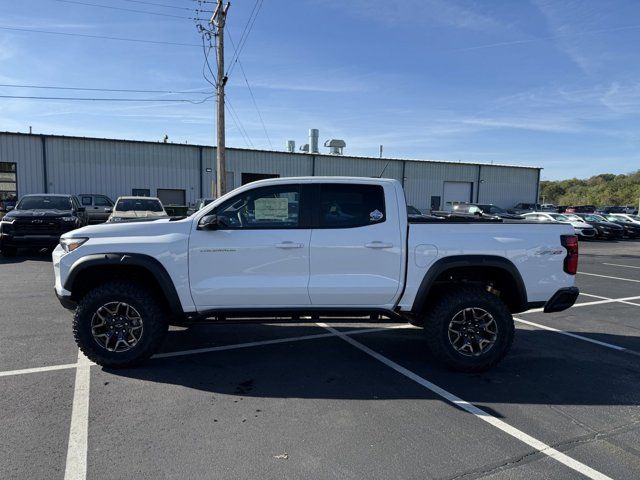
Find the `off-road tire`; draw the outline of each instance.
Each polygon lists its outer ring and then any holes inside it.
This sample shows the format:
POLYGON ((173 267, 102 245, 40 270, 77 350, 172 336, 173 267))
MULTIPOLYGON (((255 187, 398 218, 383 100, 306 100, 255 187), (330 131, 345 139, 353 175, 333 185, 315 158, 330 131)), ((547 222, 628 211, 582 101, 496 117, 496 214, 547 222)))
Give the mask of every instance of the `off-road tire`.
POLYGON ((166 335, 168 328, 168 320, 155 295, 140 283, 125 281, 111 281, 103 284, 89 291, 79 302, 74 314, 73 325, 74 337, 79 348, 90 360, 102 366, 112 368, 124 368, 141 364, 159 349, 166 335), (98 344, 91 332, 91 324, 93 316, 101 306, 114 301, 124 302, 130 305, 138 311, 142 320, 143 332, 138 343, 129 350, 122 352, 116 352, 110 351, 98 344))
POLYGON ((487 370, 499 363, 509 351, 513 342, 514 334, 514 323, 511 313, 505 304, 496 296, 477 287, 468 286, 462 286, 442 296, 432 305, 424 316, 424 332, 428 348, 436 359, 450 369, 463 372, 479 372, 487 370), (448 331, 450 322, 457 313, 464 309, 473 307, 482 309, 490 313, 494 320, 497 327, 497 336, 493 345, 489 350, 477 356, 465 356, 456 350, 449 339, 448 331))

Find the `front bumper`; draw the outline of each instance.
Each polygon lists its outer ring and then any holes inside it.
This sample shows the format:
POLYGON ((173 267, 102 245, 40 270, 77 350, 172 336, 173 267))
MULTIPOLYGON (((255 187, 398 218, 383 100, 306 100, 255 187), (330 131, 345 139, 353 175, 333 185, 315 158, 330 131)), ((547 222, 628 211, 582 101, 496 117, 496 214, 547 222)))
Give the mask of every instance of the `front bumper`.
POLYGON ((575 228, 575 231, 578 236, 586 238, 593 238, 595 237, 597 233, 596 229, 592 228, 575 228))
POLYGON ((54 289, 55 293, 56 296, 61 305, 66 309, 71 310, 75 310, 77 306, 77 303, 68 296, 60 295, 56 289, 54 289))
POLYGON ((573 306, 579 294, 579 289, 576 287, 566 287, 558 290, 544 305, 544 312, 547 313, 557 312, 565 310, 573 306))
POLYGON ((31 247, 51 247, 56 245, 59 241, 60 235, 14 235, 2 233, 0 239, 3 245, 7 246, 28 248, 31 247))

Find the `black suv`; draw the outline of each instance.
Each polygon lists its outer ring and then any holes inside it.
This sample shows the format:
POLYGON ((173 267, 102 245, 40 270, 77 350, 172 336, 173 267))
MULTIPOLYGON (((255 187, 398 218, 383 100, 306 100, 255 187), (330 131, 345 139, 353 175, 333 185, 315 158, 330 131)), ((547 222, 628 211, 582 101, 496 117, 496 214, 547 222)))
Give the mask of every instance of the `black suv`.
POLYGON ((8 212, 0 221, 0 253, 5 256, 14 256, 19 247, 51 248, 57 244, 61 235, 66 232, 87 225, 88 219, 85 208, 81 207, 77 198, 72 195, 47 194, 24 195, 12 210, 8 212))

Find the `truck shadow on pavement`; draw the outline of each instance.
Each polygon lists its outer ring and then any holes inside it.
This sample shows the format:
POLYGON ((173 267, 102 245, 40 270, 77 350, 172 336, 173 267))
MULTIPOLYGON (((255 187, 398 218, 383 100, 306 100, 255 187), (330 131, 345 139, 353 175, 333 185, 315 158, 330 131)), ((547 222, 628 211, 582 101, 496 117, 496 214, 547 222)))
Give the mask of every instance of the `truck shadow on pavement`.
POLYGON ((21 263, 29 261, 50 262, 52 261, 51 253, 51 249, 36 250, 30 249, 20 249, 17 255, 12 257, 7 257, 0 255, 0 265, 7 264, 14 264, 21 263))
MULTIPOLYGON (((617 405, 640 405, 640 356, 608 349, 543 330, 518 330, 513 348, 505 360, 494 369, 480 374, 465 374, 448 371, 436 363, 426 350, 420 329, 405 329, 355 335, 352 338, 415 373, 458 396, 500 416, 484 404, 617 405)), ((139 368, 105 371, 114 375, 154 383, 178 385, 219 395, 243 397, 379 400, 398 399, 433 399, 439 397, 336 336, 165 358, 154 358, 139 368)), ((219 325, 170 332, 166 345, 174 351, 314 334, 327 333, 324 329, 310 325, 245 325, 235 326, 219 325)), ((600 340, 616 344, 616 335, 600 335, 600 340)))

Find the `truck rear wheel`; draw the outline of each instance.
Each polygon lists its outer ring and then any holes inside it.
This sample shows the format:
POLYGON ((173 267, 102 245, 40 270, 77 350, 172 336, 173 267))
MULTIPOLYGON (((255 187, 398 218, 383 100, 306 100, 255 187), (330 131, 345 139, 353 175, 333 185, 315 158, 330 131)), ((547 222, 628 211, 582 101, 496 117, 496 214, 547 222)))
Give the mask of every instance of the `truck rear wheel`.
POLYGON ((134 282, 112 281, 101 285, 88 292, 79 303, 74 315, 73 326, 74 337, 79 348, 90 360, 105 367, 118 368, 134 366, 149 358, 161 345, 168 329, 167 319, 154 295, 143 286, 134 282))
POLYGON ((494 295, 479 288, 466 286, 459 288, 439 298, 424 318, 424 330, 429 348, 435 357, 450 369, 466 372, 477 372, 486 370, 494 366, 503 359, 511 347, 514 335, 514 325, 512 315, 504 303, 494 295))

